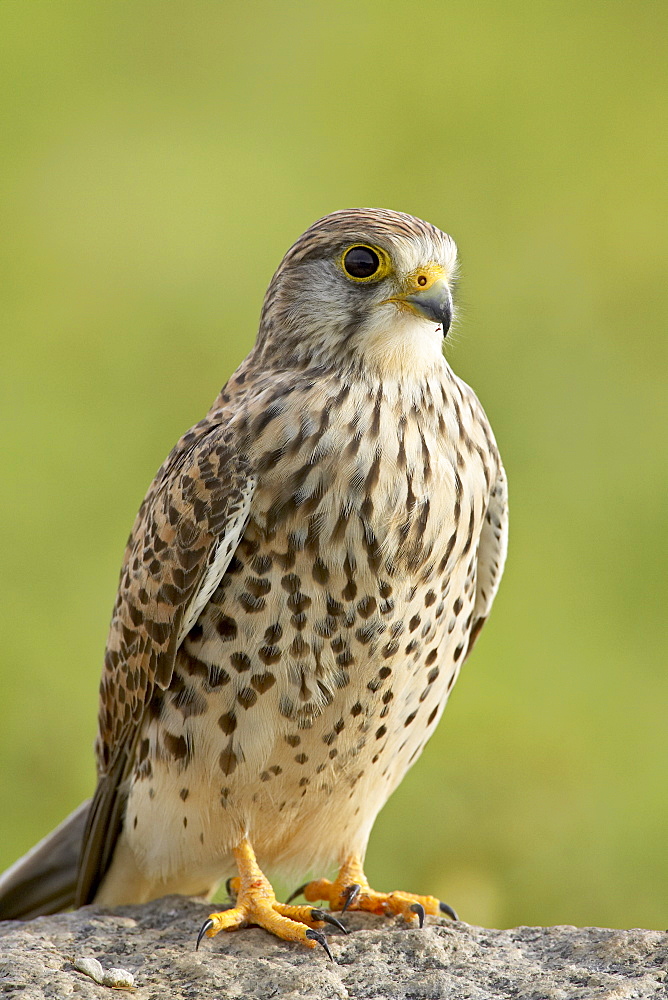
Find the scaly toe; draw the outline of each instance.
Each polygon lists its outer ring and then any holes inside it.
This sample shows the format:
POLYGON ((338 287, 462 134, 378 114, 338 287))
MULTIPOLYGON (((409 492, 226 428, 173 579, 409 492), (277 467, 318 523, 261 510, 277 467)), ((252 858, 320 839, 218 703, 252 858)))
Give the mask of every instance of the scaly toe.
POLYGON ((243 838, 233 850, 240 876, 226 882, 228 893, 235 899, 235 905, 228 909, 210 914, 200 929, 197 941, 198 948, 204 936, 213 937, 223 930, 230 931, 251 925, 260 927, 283 940, 299 942, 312 949, 320 945, 332 959, 328 944, 320 928, 326 923, 333 924, 345 932, 343 925, 336 919, 309 905, 295 906, 279 903, 276 899, 272 886, 259 867, 255 854, 248 838, 243 838))
POLYGON ((331 959, 331 953, 325 937, 319 929, 325 923, 329 923, 348 933, 340 921, 319 909, 311 906, 291 906, 279 903, 271 895, 267 898, 240 893, 237 905, 229 909, 211 914, 201 927, 197 940, 196 950, 204 937, 213 937, 221 931, 231 931, 249 925, 258 926, 284 940, 300 942, 311 948, 321 945, 331 959))
POLYGON ((213 937, 222 930, 233 930, 243 926, 247 922, 246 917, 246 908, 234 907, 224 911, 212 913, 203 924, 199 932, 196 945, 197 951, 204 936, 213 937))
POLYGON ((397 915, 402 915, 406 921, 413 922, 416 916, 420 927, 424 926, 426 914, 438 915, 440 911, 440 901, 434 897, 428 896, 421 896, 416 894, 400 891, 396 891, 389 894, 373 893, 388 914, 397 915))
MULTIPOLYGON (((442 913, 457 921, 457 915, 451 907, 434 897, 399 891, 387 893, 377 892, 370 887, 364 873, 361 861, 352 854, 344 863, 337 878, 333 881, 324 878, 311 881, 299 887, 290 897, 288 903, 301 893, 310 902, 326 900, 332 910, 344 912, 349 911, 361 911, 390 916, 401 915, 407 922, 424 926, 427 914, 436 916, 442 913)), ((316 919, 316 911, 312 911, 312 918, 316 919)))

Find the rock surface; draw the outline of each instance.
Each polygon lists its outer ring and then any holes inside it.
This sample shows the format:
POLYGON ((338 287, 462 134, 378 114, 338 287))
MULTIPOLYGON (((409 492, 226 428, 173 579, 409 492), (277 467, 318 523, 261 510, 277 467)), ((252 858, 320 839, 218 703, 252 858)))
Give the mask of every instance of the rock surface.
POLYGON ((359 914, 346 914, 349 936, 328 927, 328 937, 335 961, 330 962, 322 949, 312 950, 281 942, 256 927, 204 940, 198 952, 193 949, 197 932, 211 906, 175 896, 149 904, 106 911, 92 905, 76 912, 37 919, 27 923, 0 923, 0 995, 31 1000, 43 998, 108 998, 127 990, 140 1000, 230 998, 249 1000, 337 1000, 343 998, 397 1000, 490 1000, 494 998, 530 998, 534 1000, 583 1000, 666 997, 668 993, 668 935, 657 931, 563 927, 490 930, 430 917, 423 931, 395 921, 359 914))

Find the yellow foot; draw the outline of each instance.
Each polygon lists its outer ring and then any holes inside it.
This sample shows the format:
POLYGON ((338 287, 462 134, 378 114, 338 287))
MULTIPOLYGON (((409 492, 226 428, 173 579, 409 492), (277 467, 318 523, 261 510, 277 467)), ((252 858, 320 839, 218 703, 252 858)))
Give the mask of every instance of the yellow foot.
POLYGON ((308 901, 327 900, 332 910, 344 912, 348 910, 360 910, 382 915, 395 915, 400 914, 408 921, 418 920, 419 926, 423 926, 426 914, 434 915, 445 914, 454 920, 458 919, 457 914, 449 905, 431 896, 423 896, 401 891, 382 893, 371 889, 365 876, 360 861, 354 855, 346 860, 335 881, 321 879, 309 882, 302 886, 290 896, 288 902, 302 894, 308 901))
POLYGON ((236 895, 235 907, 219 912, 211 913, 201 928, 197 940, 197 949, 204 936, 212 937, 222 930, 230 931, 250 925, 257 925, 284 940, 301 942, 314 949, 319 943, 333 961, 332 955, 324 934, 318 929, 328 923, 338 927, 347 934, 345 927, 328 913, 312 906, 295 906, 279 903, 269 882, 260 869, 250 843, 245 838, 234 851, 240 878, 228 880, 228 889, 236 895))

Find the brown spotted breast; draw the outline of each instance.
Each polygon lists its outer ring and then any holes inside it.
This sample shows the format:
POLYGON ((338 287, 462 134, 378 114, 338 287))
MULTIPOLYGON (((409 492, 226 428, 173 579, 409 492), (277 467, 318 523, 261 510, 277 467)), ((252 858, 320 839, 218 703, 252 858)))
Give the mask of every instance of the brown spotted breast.
POLYGON ((263 866, 305 869, 334 863, 354 851, 362 854, 377 813, 432 734, 460 668, 486 614, 503 558, 499 551, 479 568, 481 539, 500 536, 499 512, 505 506, 505 482, 493 436, 474 393, 455 377, 444 360, 427 378, 343 381, 304 372, 287 389, 268 380, 249 388, 244 377, 227 385, 232 431, 257 483, 249 519, 228 569, 183 641, 169 689, 155 695, 143 723, 127 807, 126 834, 140 863, 168 882, 185 869, 220 878, 239 835, 249 835, 263 866))

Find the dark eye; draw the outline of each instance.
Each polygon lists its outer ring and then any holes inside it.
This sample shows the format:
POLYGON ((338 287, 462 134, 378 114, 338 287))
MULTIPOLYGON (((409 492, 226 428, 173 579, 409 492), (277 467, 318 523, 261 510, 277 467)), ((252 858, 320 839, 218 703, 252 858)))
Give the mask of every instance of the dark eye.
POLYGON ((378 255, 372 248, 365 246, 354 246, 345 253, 343 260, 343 267, 347 274, 354 278, 361 279, 372 277, 380 268, 380 259, 378 255))

